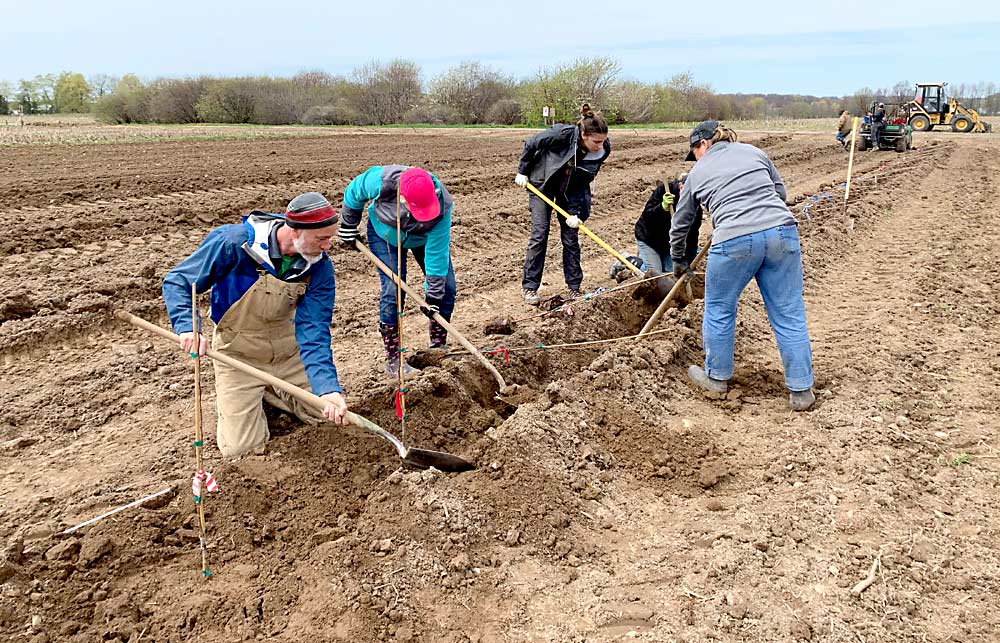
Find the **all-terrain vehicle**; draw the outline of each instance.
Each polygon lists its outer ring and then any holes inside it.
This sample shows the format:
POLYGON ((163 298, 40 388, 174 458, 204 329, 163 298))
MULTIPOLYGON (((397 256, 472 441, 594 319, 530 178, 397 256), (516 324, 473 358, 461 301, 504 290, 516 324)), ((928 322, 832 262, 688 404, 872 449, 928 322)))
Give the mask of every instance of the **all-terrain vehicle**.
MULTIPOLYGON (((912 133, 913 129, 908 122, 908 111, 905 106, 894 104, 885 104, 885 116, 883 122, 878 130, 878 141, 872 140, 872 117, 866 116, 858 133, 858 150, 863 151, 870 149, 893 150, 900 152, 904 152, 912 148, 912 133)), ((879 104, 878 100, 874 101, 870 107, 869 114, 874 114, 879 104)))

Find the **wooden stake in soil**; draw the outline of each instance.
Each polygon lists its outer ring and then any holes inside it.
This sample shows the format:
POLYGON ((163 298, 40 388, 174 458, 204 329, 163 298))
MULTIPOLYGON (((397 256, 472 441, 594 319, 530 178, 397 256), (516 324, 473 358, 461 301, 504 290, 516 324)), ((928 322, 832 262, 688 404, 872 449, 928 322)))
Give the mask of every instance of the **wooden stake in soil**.
POLYGON ((854 156, 857 145, 857 136, 859 124, 859 117, 854 117, 851 136, 851 146, 845 191, 844 208, 844 213, 846 213, 848 205, 848 201, 850 190, 854 156))
MULTIPOLYGON (((194 418, 195 440, 193 444, 195 451, 196 467, 195 480, 200 483, 204 477, 204 470, 202 456, 203 436, 202 415, 200 355, 201 349, 201 331, 198 316, 198 306, 196 284, 192 282, 191 286, 192 302, 192 331, 194 335, 194 350, 191 354, 193 361, 194 387, 194 418)), ((202 573, 205 578, 211 577, 211 572, 208 568, 206 538, 206 527, 204 493, 194 495, 194 501, 197 505, 200 527, 200 533, 199 537, 201 554, 202 573)), ((205 486, 207 492, 207 482, 205 486)))

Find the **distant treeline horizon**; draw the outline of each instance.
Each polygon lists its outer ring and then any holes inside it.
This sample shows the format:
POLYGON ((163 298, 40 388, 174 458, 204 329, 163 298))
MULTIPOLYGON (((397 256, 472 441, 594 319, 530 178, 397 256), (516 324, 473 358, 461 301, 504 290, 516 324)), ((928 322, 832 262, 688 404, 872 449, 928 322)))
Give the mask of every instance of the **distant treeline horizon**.
MULTIPOLYGON (((99 121, 110 123, 230 123, 327 125, 450 124, 539 125, 554 122, 573 122, 585 101, 601 112, 611 125, 698 121, 710 118, 728 120, 837 117, 843 110, 862 115, 874 99, 900 104, 914 98, 914 84, 904 80, 883 88, 862 87, 847 97, 771 93, 751 94, 715 92, 709 83, 696 81, 691 73, 677 74, 662 82, 644 83, 626 78, 617 59, 594 56, 539 70, 533 77, 521 80, 478 62, 463 62, 424 83, 418 64, 404 59, 368 62, 342 77, 319 71, 304 71, 290 77, 263 76, 159 78, 145 81, 130 73, 119 77, 99 73, 88 77, 78 73, 42 74, 15 82, 0 81, 0 114, 92 113, 99 121), (550 109, 550 117, 543 116, 543 107, 550 109)), ((985 115, 1000 114, 1000 93, 995 82, 949 85, 948 93, 985 115)))

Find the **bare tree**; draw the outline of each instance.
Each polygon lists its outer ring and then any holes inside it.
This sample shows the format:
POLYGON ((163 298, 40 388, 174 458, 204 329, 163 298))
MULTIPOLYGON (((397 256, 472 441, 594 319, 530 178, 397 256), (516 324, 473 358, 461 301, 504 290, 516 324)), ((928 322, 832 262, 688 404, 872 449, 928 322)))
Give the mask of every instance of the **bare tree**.
POLYGON ((94 100, 98 99, 114 91, 120 78, 106 74, 99 73, 91 75, 87 80, 91 88, 94 100))
POLYGON ((418 103, 422 94, 419 67, 413 62, 400 59, 396 59, 386 64, 376 61, 369 62, 354 71, 353 76, 355 83, 354 94, 351 98, 356 109, 376 124, 388 124, 401 122, 403 115, 418 103))
POLYGON ((863 87, 854 93, 851 110, 854 114, 863 115, 868 114, 871 108, 871 103, 876 99, 876 92, 868 87, 863 87))
POLYGON ((197 106, 210 81, 204 77, 193 79, 162 79, 155 82, 151 87, 148 107, 150 119, 155 122, 164 123, 192 123, 200 121, 197 106))
POLYGON ((449 107, 457 113, 463 123, 481 123, 486 122, 487 113, 494 104, 503 99, 509 99, 513 96, 515 83, 512 78, 477 62, 465 62, 449 70, 434 80, 431 85, 431 96, 438 103, 449 107))
POLYGON ((914 84, 908 81, 898 81, 892 88, 886 98, 889 102, 901 105, 913 99, 914 93, 914 84))

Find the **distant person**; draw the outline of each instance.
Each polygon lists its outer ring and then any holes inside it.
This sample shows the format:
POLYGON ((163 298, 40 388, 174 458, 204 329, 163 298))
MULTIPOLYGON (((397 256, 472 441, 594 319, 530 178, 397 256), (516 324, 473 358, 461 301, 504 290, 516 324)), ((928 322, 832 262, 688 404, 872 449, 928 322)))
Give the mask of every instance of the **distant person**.
POLYGON ((879 102, 872 114, 871 135, 872 149, 878 149, 879 143, 879 137, 886 115, 885 103, 879 102))
POLYGON ((332 355, 330 330, 335 294, 334 270, 326 252, 336 231, 338 214, 324 196, 314 191, 292 198, 284 215, 253 211, 240 223, 224 225, 211 231, 195 252, 168 272, 161 287, 169 318, 185 352, 203 354, 209 342, 192 327, 192 283, 200 294, 211 289, 211 318, 215 325, 211 345, 216 350, 320 396, 327 405, 321 414, 288 395, 224 363, 213 361, 218 418, 217 445, 224 456, 233 457, 261 449, 270 437, 262 400, 313 425, 324 418, 343 425, 347 407, 332 355))
POLYGON ((703 322, 704 368, 692 365, 687 374, 696 385, 710 392, 725 393, 734 371, 735 322, 740 295, 752 278, 756 280, 779 349, 792 410, 808 410, 815 401, 811 352, 803 296, 803 274, 797 222, 785 203, 786 191, 780 175, 769 157, 757 147, 737 142, 736 133, 714 120, 701 122, 691 132, 688 160, 697 161, 686 179, 671 226, 670 239, 675 277, 679 278, 690 269, 692 231, 700 205, 710 213, 714 234, 706 268, 703 322))
MULTIPOLYGON (((406 279, 406 259, 408 250, 423 272, 425 279, 424 299, 430 308, 420 309, 429 319, 429 344, 431 348, 443 348, 447 341, 447 330, 432 317, 434 312, 449 321, 455 306, 457 286, 450 251, 452 216, 454 205, 451 195, 436 177, 422 168, 399 165, 373 166, 353 179, 345 190, 341 223, 337 234, 341 242, 352 247, 357 239, 363 210, 368 203, 367 242, 370 250, 395 273, 406 279), (403 264, 397 269, 397 233, 401 239, 403 264)), ((402 362, 405 375, 416 370, 401 359, 398 317, 395 282, 382 272, 378 271, 381 287, 379 302, 379 328, 385 352, 385 373, 396 378, 402 362)))
POLYGON ((838 120, 837 126, 838 128, 836 138, 846 150, 851 142, 847 140, 851 134, 853 127, 853 119, 849 111, 843 110, 838 120))
MULTIPOLYGON (((591 183, 611 153, 607 122, 600 113, 592 110, 588 103, 581 106, 581 117, 576 124, 558 124, 531 137, 525 142, 514 183, 523 188, 529 181, 570 215, 568 219, 558 216, 562 244, 563 275, 571 296, 580 298, 583 273, 581 265, 578 226, 589 218, 591 202, 591 183)), ((552 213, 552 208, 535 194, 529 194, 531 230, 524 265, 522 282, 524 302, 537 307, 540 302, 538 292, 541 285, 552 213)))

